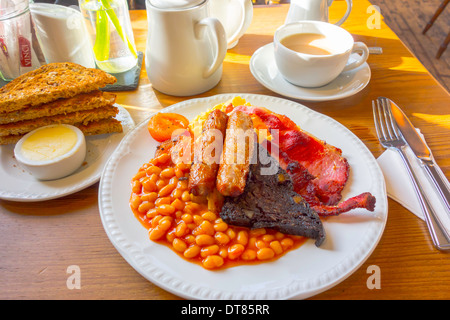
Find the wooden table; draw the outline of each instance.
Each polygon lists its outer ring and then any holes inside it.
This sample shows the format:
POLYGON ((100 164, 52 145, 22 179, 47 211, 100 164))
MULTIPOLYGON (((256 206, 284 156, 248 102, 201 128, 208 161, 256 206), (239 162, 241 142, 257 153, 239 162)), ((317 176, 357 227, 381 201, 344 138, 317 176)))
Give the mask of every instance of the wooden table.
MULTIPOLYGON (((0 299, 177 299, 179 298, 159 288, 143 278, 123 259, 110 242, 103 229, 98 210, 98 183, 82 191, 56 200, 33 203, 25 203, 0 200, 0 299), (68 266, 79 266, 81 274, 81 289, 68 289, 66 282, 69 276, 68 266)), ((313 109, 338 120, 359 137, 377 158, 384 150, 377 141, 372 118, 371 100, 381 95, 389 96, 400 105, 425 135, 438 163, 448 178, 450 174, 450 97, 388 27, 381 21, 377 29, 368 28, 374 13, 370 10, 367 0, 354 1, 354 8, 349 18, 342 26, 351 32, 356 40, 363 41, 369 46, 381 46, 384 54, 370 56, 368 62, 372 71, 372 81, 363 91, 347 99, 316 103, 298 101, 313 109)), ((385 231, 377 247, 364 264, 342 283, 310 299, 450 299, 450 255, 436 250, 432 245, 425 223, 400 205, 389 198, 389 213, 385 231), (367 288, 368 267, 373 265, 380 267, 381 289, 367 288)), ((255 50, 272 41, 274 30, 283 23, 289 5, 275 5, 267 7, 255 6, 252 25, 234 49, 228 51, 222 79, 218 86, 200 96, 239 92, 279 96, 265 88, 254 79, 249 69, 249 61, 255 50)), ((153 112, 189 97, 177 98, 153 91, 143 67, 139 88, 135 91, 118 93, 117 102, 126 107, 137 123, 153 112)), ((131 16, 138 50, 145 51, 147 21, 145 11, 132 11, 131 16)), ((332 7, 331 21, 342 15, 345 8, 345 2, 335 2, 332 7)))

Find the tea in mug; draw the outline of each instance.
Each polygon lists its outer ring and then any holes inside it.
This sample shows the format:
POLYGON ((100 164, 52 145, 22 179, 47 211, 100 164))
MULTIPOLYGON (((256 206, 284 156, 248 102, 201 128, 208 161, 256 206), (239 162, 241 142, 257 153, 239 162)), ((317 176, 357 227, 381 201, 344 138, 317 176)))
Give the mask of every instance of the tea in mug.
POLYGON ((328 43, 325 35, 312 33, 298 33, 296 34, 288 35, 280 40, 280 43, 289 49, 297 52, 306 54, 315 55, 329 55, 333 53, 328 49, 328 43))

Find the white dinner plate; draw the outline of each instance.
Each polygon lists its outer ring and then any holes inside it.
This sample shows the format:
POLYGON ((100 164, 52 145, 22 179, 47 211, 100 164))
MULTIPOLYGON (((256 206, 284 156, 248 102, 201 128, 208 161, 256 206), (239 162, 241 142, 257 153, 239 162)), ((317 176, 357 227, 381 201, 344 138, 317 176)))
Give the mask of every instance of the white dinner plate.
POLYGON ((293 85, 283 78, 278 69, 275 60, 273 42, 258 49, 252 56, 250 62, 250 68, 251 72, 256 79, 260 83, 270 90, 287 97, 308 101, 327 101, 345 98, 353 95, 365 88, 370 81, 371 75, 371 71, 369 65, 365 62, 358 68, 342 73, 334 80, 330 83, 324 86, 316 88, 306 88, 293 85))
POLYGON ((135 126, 134 122, 129 113, 123 107, 116 105, 120 111, 115 118, 122 122, 123 133, 105 134, 86 137, 86 157, 84 162, 80 168, 69 176, 59 179, 47 181, 41 181, 34 178, 31 174, 21 167, 14 156, 14 148, 15 144, 0 146, 0 199, 22 202, 43 201, 62 197, 79 191, 99 181, 103 169, 108 159, 120 142, 123 137, 135 126))
POLYGON ((225 94, 209 97, 184 101, 164 109, 164 112, 174 112, 182 114, 191 120, 197 115, 219 103, 227 101, 237 95, 242 97, 255 106, 265 107, 278 113, 287 115, 303 129, 333 145, 341 148, 351 167, 350 176, 343 193, 344 199, 367 191, 376 197, 376 207, 374 213, 360 208, 338 216, 325 219, 324 224, 326 239, 320 248, 316 247, 313 240, 308 240, 299 248, 289 252, 276 261, 255 265, 239 266, 217 271, 211 271, 181 258, 168 247, 149 240, 148 232, 135 217, 129 206, 131 191, 130 182, 141 166, 152 158, 156 149, 157 142, 151 138, 147 130, 147 120, 141 123, 124 138, 109 160, 101 177, 99 189, 99 207, 102 223, 107 234, 112 243, 128 263, 145 278, 160 287, 178 296, 189 299, 276 299, 307 298, 331 288, 351 275, 371 254, 382 235, 387 218, 387 199, 383 175, 374 157, 361 141, 350 131, 334 120, 295 102, 269 96, 246 94, 225 94))

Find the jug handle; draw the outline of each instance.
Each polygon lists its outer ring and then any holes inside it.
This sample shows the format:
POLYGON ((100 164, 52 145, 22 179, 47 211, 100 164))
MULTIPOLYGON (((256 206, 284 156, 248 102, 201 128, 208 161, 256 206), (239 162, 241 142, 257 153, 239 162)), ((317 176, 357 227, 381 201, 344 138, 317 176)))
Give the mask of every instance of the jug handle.
POLYGON ((204 28, 210 28, 215 36, 216 40, 217 48, 217 53, 213 62, 210 67, 203 72, 203 77, 207 78, 213 74, 221 65, 225 57, 227 49, 227 41, 224 28, 220 22, 217 18, 208 17, 199 21, 196 25, 195 33, 197 38, 198 39, 202 38, 204 33, 204 28))
POLYGON ((250 21, 247 21, 252 19, 253 13, 253 4, 251 3, 247 0, 239 0, 240 8, 242 12, 243 18, 236 32, 228 39, 227 38, 229 48, 233 46, 238 39, 241 33, 245 27, 250 21), (252 5, 249 9, 248 5, 252 5))
MULTIPOLYGON (((348 17, 352 9, 352 0, 346 0, 347 6, 347 10, 345 14, 339 21, 335 23, 335 25, 340 26, 348 17)), ((328 6, 332 6, 331 5, 333 1, 332 0, 328 2, 328 6)))

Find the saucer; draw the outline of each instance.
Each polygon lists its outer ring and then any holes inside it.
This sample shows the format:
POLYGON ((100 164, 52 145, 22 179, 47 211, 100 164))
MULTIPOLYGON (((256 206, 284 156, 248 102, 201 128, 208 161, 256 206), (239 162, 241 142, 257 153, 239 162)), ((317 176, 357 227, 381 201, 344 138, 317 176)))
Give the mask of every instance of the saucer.
POLYGON ((315 88, 308 88, 296 86, 284 79, 277 68, 274 56, 274 51, 273 42, 258 49, 252 56, 250 62, 250 70, 254 77, 263 85, 272 91, 287 97, 309 101, 327 101, 345 98, 353 95, 359 92, 366 87, 370 80, 371 76, 371 71, 369 66, 366 61, 358 68, 342 73, 334 80, 330 83, 324 86, 315 88))

